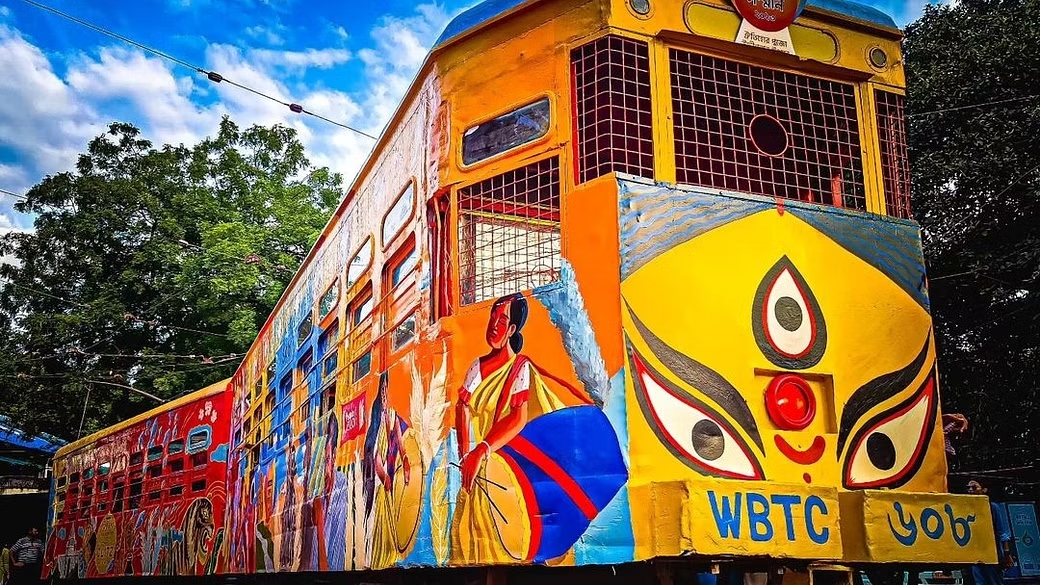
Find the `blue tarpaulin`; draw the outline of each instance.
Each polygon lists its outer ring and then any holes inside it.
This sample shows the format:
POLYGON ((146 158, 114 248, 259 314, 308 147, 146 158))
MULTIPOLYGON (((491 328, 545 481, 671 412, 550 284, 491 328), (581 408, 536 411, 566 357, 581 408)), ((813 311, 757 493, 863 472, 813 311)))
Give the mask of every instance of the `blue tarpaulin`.
POLYGON ((30 436, 21 430, 13 426, 8 418, 0 415, 0 452, 5 455, 0 458, 0 462, 18 465, 27 465, 31 463, 10 455, 17 455, 9 451, 27 451, 35 455, 51 455, 67 443, 66 442, 49 434, 43 433, 37 436, 30 436))

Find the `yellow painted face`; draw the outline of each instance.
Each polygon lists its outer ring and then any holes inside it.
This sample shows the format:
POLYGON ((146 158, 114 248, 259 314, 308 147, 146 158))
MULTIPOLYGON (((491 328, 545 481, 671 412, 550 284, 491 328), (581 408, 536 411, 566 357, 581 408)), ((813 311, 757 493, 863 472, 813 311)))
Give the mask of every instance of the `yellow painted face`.
POLYGON ((735 479, 858 488, 942 489, 945 466, 940 432, 936 432, 938 399, 931 328, 916 230, 910 225, 807 207, 792 208, 713 197, 728 206, 724 214, 710 209, 700 215, 723 215, 724 219, 692 219, 683 230, 661 231, 657 243, 646 231, 665 208, 642 212, 640 227, 626 232, 622 213, 623 313, 629 399, 641 408, 629 408, 633 481, 663 481, 701 475, 735 479))

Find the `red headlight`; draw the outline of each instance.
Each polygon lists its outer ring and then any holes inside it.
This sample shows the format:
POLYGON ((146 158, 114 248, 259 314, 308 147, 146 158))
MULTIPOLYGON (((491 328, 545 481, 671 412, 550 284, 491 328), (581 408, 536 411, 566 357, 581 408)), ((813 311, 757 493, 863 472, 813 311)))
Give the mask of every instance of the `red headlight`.
POLYGON ((808 383, 798 375, 792 374, 783 374, 775 378, 770 384, 766 392, 765 399, 768 413, 771 420, 779 427, 784 430, 800 430, 806 428, 814 419, 816 412, 816 403, 814 394, 808 383))

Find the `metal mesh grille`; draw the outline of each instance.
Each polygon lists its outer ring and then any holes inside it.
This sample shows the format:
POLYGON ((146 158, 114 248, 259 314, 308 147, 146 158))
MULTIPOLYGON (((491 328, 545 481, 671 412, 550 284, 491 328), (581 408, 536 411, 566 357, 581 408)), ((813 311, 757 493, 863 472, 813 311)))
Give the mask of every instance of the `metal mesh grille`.
POLYGON ((672 49, 670 53, 671 83, 674 114, 677 181, 683 183, 865 210, 865 198, 854 86, 672 49))
POLYGON ((573 50, 571 56, 574 88, 578 158, 578 181, 583 182, 615 171, 651 178, 654 170, 649 60, 649 49, 646 43, 615 36, 607 36, 573 50))
POLYGON ((875 96, 885 197, 889 215, 907 219, 911 219, 910 193, 911 184, 904 112, 904 97, 894 93, 877 90, 875 96))
POLYGON ((464 304, 470 304, 533 288, 559 280, 560 256, 559 212, 560 207, 559 160, 553 157, 491 178, 458 191, 461 299, 464 304))

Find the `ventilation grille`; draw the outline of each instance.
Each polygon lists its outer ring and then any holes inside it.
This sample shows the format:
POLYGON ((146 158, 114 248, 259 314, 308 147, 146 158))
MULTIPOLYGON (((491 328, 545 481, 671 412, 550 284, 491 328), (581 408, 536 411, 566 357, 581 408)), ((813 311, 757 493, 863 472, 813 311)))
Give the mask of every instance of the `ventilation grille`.
POLYGON ((652 178, 654 169, 649 60, 649 49, 646 43, 615 36, 608 36, 572 50, 572 70, 575 98, 578 169, 578 182, 584 182, 614 171, 652 178))
POLYGON ((461 300, 463 304, 471 304, 534 288, 558 280, 561 265, 559 220, 560 200, 559 159, 553 157, 491 178, 458 191, 461 300))
POLYGON ((674 114, 677 181, 682 183, 851 208, 866 209, 855 95, 852 85, 762 68, 674 49, 670 51, 671 85, 674 114))
POLYGON ((877 113, 877 120, 885 195, 888 214, 905 219, 911 219, 910 193, 911 184, 904 112, 904 97, 894 93, 877 90, 875 94, 877 113))

